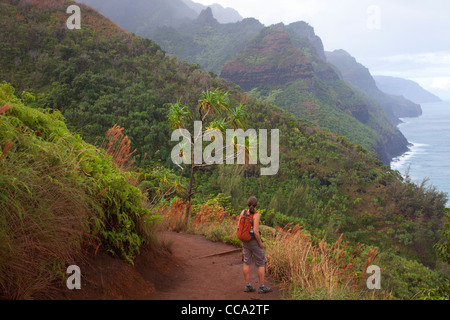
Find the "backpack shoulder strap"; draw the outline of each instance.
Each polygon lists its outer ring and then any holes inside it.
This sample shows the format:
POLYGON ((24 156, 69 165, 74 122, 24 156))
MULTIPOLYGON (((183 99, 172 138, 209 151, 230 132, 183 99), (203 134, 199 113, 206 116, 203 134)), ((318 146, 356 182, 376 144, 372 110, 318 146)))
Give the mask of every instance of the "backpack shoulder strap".
POLYGON ((246 209, 244 215, 244 216, 248 217, 251 221, 252 225, 253 225, 254 214, 251 214, 249 209, 246 209))

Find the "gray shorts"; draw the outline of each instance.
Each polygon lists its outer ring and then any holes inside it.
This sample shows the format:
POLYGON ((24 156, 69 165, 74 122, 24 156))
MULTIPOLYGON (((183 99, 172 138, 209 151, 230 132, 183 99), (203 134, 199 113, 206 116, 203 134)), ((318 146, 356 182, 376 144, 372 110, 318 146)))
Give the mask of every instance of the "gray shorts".
POLYGON ((258 267, 264 267, 265 265, 265 254, 264 249, 261 248, 258 243, 256 239, 254 239, 248 242, 242 242, 243 249, 244 263, 246 265, 250 266, 252 262, 252 257, 254 257, 255 261, 255 265, 258 267))

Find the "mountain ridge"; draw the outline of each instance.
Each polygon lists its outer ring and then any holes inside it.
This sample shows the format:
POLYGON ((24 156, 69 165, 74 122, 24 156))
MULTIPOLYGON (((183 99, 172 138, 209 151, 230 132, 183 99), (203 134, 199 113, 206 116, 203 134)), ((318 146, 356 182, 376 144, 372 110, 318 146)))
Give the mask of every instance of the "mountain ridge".
POLYGON ((378 87, 375 80, 371 74, 369 69, 361 64, 352 56, 343 49, 330 52, 326 52, 327 61, 336 66, 344 79, 346 80, 355 87, 362 91, 380 105, 392 121, 396 124, 401 122, 398 118, 407 117, 418 117, 423 113, 420 105, 401 97, 390 95, 381 91, 378 87))
MULTIPOLYGON (((263 223, 275 227, 298 223, 316 239, 347 240, 353 245, 365 243, 365 248, 379 247, 385 286, 395 291, 395 296, 409 298, 425 287, 431 287, 439 280, 438 274, 423 265, 438 267, 433 245, 437 240, 443 216, 444 195, 404 179, 360 145, 352 143, 345 137, 320 128, 309 121, 296 119, 291 113, 267 102, 258 101, 236 89, 235 85, 163 51, 155 42, 126 32, 104 16, 82 4, 83 20, 81 30, 68 30, 65 23, 68 16, 65 9, 74 2, 61 0, 25 1, 8 0, 0 3, 0 26, 5 32, 0 33, 0 59, 1 81, 8 81, 14 86, 2 85, 0 121, 15 130, 0 130, 1 158, 0 165, 12 170, 1 171, 0 183, 10 184, 14 201, 19 187, 29 199, 25 203, 32 213, 41 199, 15 182, 25 177, 11 157, 21 156, 25 168, 34 170, 37 164, 28 151, 31 146, 35 159, 49 163, 37 177, 42 181, 50 182, 58 190, 67 182, 90 188, 82 181, 88 181, 92 186, 89 191, 98 203, 98 211, 110 210, 114 219, 107 221, 105 235, 120 248, 130 248, 130 243, 120 242, 131 238, 110 233, 119 221, 126 236, 130 230, 130 216, 122 214, 126 209, 137 215, 140 207, 133 211, 125 193, 128 179, 139 185, 150 200, 159 197, 164 186, 177 186, 180 179, 178 167, 171 163, 171 133, 168 124, 168 105, 177 101, 192 109, 197 109, 199 99, 205 90, 220 90, 228 93, 231 106, 243 106, 249 123, 253 129, 280 129, 280 169, 277 175, 262 178, 258 165, 208 167, 195 173, 198 186, 191 205, 196 210, 206 203, 223 205, 230 217, 238 215, 250 194, 257 196, 263 223), (104 140, 105 132, 116 124, 123 128, 136 152, 136 163, 139 167, 139 177, 121 176, 118 182, 115 167, 96 162, 79 162, 85 152, 73 152, 72 165, 81 166, 68 180, 52 179, 46 175, 49 168, 62 168, 57 172, 68 173, 62 162, 73 149, 70 143, 84 140, 99 144, 104 140), (50 125, 47 118, 57 118, 59 123, 65 121, 74 135, 50 125), (43 137, 35 140, 42 148, 29 145, 32 135, 43 137), (9 139, 14 144, 20 142, 24 147, 7 149, 9 139), (15 116, 22 109, 23 100, 27 103, 26 113, 15 116), (21 94, 21 98, 10 98, 14 89, 21 94), (65 144, 58 152, 54 147, 55 142, 65 144)), ((351 111, 357 111, 361 96, 338 78, 331 89, 341 98, 354 99, 337 106, 345 111, 338 116, 350 116, 351 111)), ((329 89, 326 81, 331 72, 315 77, 314 86, 319 91, 329 89)), ((165 203, 186 196, 181 190, 161 201, 165 203)), ((45 270, 49 265, 62 268, 68 260, 56 265, 53 256, 43 264, 45 270)), ((307 108, 323 102, 318 99, 304 100, 307 108)), ((35 184, 39 192, 47 192, 52 200, 56 198, 39 184, 35 184)), ((17 225, 34 216, 23 213, 17 225)), ((11 209, 11 203, 0 198, 0 205, 11 209)), ((312 68, 320 69, 319 60, 312 58, 312 68)), ((289 83, 292 87, 306 85, 299 80, 289 83)), ((303 55, 315 55, 308 44, 303 55)), ((93 158, 98 158, 97 150, 87 147, 93 158)), ((6 235, 6 239, 29 239, 25 237, 6 235)), ((67 207, 64 201, 52 207, 58 209, 67 207)), ((1 262, 10 262, 0 249, 1 262)), ((333 100, 333 94, 319 98, 333 100)), ((159 218, 159 212, 145 218, 159 218)), ((86 226, 94 224, 90 221, 84 221, 86 226)), ((214 229, 215 236, 223 234, 214 229)))
POLYGON ((214 17, 211 9, 204 9, 195 20, 184 22, 180 27, 158 27, 153 34, 152 39, 168 52, 175 55, 181 59, 200 65, 204 69, 219 74, 226 62, 230 60, 245 47, 246 43, 257 34, 264 27, 259 21, 253 18, 246 18, 236 23, 219 24, 214 17))
POLYGON ((291 42, 288 33, 281 27, 274 26, 266 30, 273 30, 267 34, 261 34, 251 40, 240 54, 225 65, 220 74, 220 76, 239 85, 246 91, 253 89, 256 85, 275 84, 283 84, 288 82, 302 79, 308 82, 312 82, 313 70, 312 65, 299 49, 294 47, 291 42), (278 58, 282 55, 282 59, 278 58))
POLYGON ((379 89, 382 91, 392 95, 402 96, 418 104, 424 103, 441 102, 442 100, 441 98, 426 90, 417 83, 411 80, 397 77, 385 76, 381 75, 373 76, 379 89))
POLYGON ((200 14, 204 9, 211 8, 215 18, 221 23, 239 22, 242 18, 236 10, 229 8, 224 8, 218 4, 214 4, 210 6, 205 6, 189 0, 133 0, 131 5, 125 1, 119 0, 80 0, 79 2, 90 6, 115 22, 128 31, 144 37, 151 38, 158 27, 168 26, 169 27, 178 27, 187 22, 196 20, 200 14))
POLYGON ((218 22, 223 24, 228 23, 233 23, 238 22, 244 19, 239 13, 239 12, 232 8, 228 7, 225 8, 219 4, 215 3, 209 5, 205 5, 195 2, 191 0, 182 0, 184 3, 194 10, 199 14, 205 9, 209 7, 212 11, 213 15, 217 20, 218 22))
POLYGON ((390 120, 384 114, 383 110, 363 96, 364 94, 353 89, 341 79, 339 73, 322 58, 325 54, 319 37, 314 34, 313 28, 305 23, 295 23, 291 29, 291 25, 278 24, 262 29, 259 34, 249 41, 244 49, 234 58, 225 65, 220 76, 239 85, 253 97, 265 100, 269 99, 271 103, 291 112, 298 118, 304 118, 314 122, 323 128, 328 128, 334 133, 347 136, 352 142, 361 144, 370 151, 376 152, 385 163, 389 163, 391 159, 407 151, 408 142, 390 120), (311 43, 309 39, 313 39, 316 44, 311 43))

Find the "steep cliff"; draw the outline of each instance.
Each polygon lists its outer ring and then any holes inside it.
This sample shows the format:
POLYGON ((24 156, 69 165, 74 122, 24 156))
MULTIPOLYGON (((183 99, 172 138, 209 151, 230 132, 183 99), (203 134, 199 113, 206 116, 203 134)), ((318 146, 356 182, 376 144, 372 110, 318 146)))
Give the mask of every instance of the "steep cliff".
POLYGON ((380 90, 388 94, 405 97, 407 99, 419 104, 422 103, 430 103, 443 101, 439 97, 424 89, 417 83, 411 80, 404 79, 396 77, 384 76, 374 76, 377 86, 380 90))
POLYGON ((334 50, 336 51, 326 53, 327 60, 338 69, 344 79, 363 92, 379 104, 394 123, 399 123, 401 117, 416 117, 422 114, 421 106, 400 96, 395 96, 384 93, 378 87, 368 68, 357 62, 357 60, 344 50, 334 50))
POLYGON ((220 76, 239 85, 245 90, 250 90, 259 85, 274 85, 283 84, 302 79, 308 83, 312 83, 314 72, 312 64, 299 49, 294 47, 285 28, 279 25, 265 29, 246 46, 244 50, 224 66, 220 76))
POLYGON ((288 26, 290 29, 300 36, 304 37, 309 40, 312 45, 321 59, 326 60, 323 43, 320 37, 318 37, 315 33, 314 28, 307 23, 303 21, 300 21, 289 24, 288 26))
POLYGON ((339 71, 322 58, 325 54, 322 43, 319 37, 315 35, 314 29, 304 22, 299 22, 287 26, 279 24, 264 28, 257 36, 253 38, 241 52, 224 66, 220 76, 237 84, 251 96, 276 105, 292 113, 298 118, 308 119, 323 128, 327 128, 336 134, 348 137, 352 142, 360 144, 366 149, 377 153, 380 159, 385 163, 389 163, 393 157, 397 156, 407 151, 408 142, 381 107, 360 90, 350 85, 346 80, 342 78, 339 71))
MULTIPOLYGON (((150 201, 165 186, 178 185, 179 180, 172 169, 170 153, 173 146, 167 119, 167 104, 179 101, 195 109, 202 91, 218 89, 229 92, 231 105, 243 105, 253 129, 280 129, 280 170, 276 176, 259 177, 259 165, 250 167, 244 173, 241 167, 228 165, 199 170, 196 175, 195 207, 213 203, 227 207, 227 214, 239 213, 250 191, 258 198, 261 208, 267 208, 263 224, 274 227, 282 227, 289 223, 299 224, 314 237, 350 241, 350 250, 357 243, 370 248, 379 248, 383 271, 383 289, 394 291, 394 298, 411 297, 425 288, 437 288, 422 264, 433 267, 437 265, 433 245, 437 243, 447 197, 429 188, 401 180, 399 175, 360 147, 333 132, 338 129, 354 134, 357 128, 375 135, 375 130, 357 120, 349 110, 368 110, 367 125, 377 121, 378 116, 361 94, 339 79, 332 81, 315 74, 313 82, 308 84, 302 79, 278 86, 266 86, 267 93, 278 104, 302 117, 308 114, 325 128, 337 125, 332 132, 319 130, 309 122, 294 119, 291 114, 272 105, 254 100, 236 90, 234 85, 164 53, 154 42, 130 34, 82 4, 82 30, 67 30, 65 23, 67 18, 66 9, 74 1, 52 0, 28 1, 4 0, 0 2, 0 61, 1 79, 10 82, 22 96, 15 98, 13 87, 0 83, 0 148, 2 152, 0 164, 0 236, 1 277, 8 286, 0 286, 0 298, 4 298, 5 288, 40 300, 43 280, 64 283, 65 266, 71 264, 64 242, 82 249, 76 240, 67 242, 69 229, 75 224, 95 232, 84 239, 83 255, 98 247, 108 249, 95 234, 105 237, 119 251, 135 249, 141 242, 134 231, 150 232, 149 222, 160 219, 138 210, 139 195, 127 182, 139 183, 150 201), (106 131, 114 124, 120 125, 140 154, 148 156, 135 159, 136 173, 120 174, 103 151, 82 141, 86 139, 100 144, 106 131), (65 220, 61 214, 66 208, 87 217, 65 220), (71 134, 63 123, 61 113, 77 134, 71 134), (37 244, 38 250, 23 250, 29 245, 37 244), (91 209, 98 213, 92 217, 86 213, 91 209), (29 280, 31 287, 26 287, 21 279, 29 280), (18 218, 7 224, 13 213, 18 218), (27 276, 14 277, 23 270, 27 276), (62 238, 55 237, 59 229, 62 238), (47 255, 38 254, 43 248, 47 255), (139 216, 142 223, 134 223, 139 216)), ((320 66, 315 53, 307 46, 300 48, 315 70, 320 66)), ((159 204, 166 205, 176 196, 185 196, 181 190, 159 204)), ((385 136, 378 132, 380 144, 385 136)), ((365 260, 356 261, 361 266, 361 271, 365 260)), ((78 230, 73 238, 81 239, 78 230)))
POLYGON ((243 20, 243 17, 234 9, 229 7, 225 8, 220 5, 216 3, 206 6, 196 2, 189 0, 182 0, 182 2, 195 11, 200 15, 201 11, 209 7, 212 9, 212 13, 219 23, 234 23, 243 20))

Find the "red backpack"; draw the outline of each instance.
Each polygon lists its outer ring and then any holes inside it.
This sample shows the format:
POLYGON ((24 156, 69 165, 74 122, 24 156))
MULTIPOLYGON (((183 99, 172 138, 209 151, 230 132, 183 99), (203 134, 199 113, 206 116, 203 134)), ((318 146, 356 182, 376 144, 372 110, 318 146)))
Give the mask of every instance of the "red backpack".
POLYGON ((246 209, 239 222, 239 227, 237 233, 238 239, 244 242, 248 242, 252 240, 255 234, 251 233, 253 225, 253 220, 254 214, 250 214, 248 209, 246 209))

